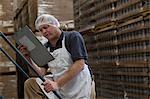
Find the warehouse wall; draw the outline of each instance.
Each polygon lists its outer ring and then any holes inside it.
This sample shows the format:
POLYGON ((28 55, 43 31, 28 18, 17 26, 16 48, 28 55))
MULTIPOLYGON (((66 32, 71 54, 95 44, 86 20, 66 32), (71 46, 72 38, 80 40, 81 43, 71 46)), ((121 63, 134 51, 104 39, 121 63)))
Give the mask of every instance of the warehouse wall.
POLYGON ((89 57, 89 61, 88 61, 94 72, 96 84, 96 88, 97 96, 106 99, 110 98, 119 99, 127 98, 130 99, 149 99, 150 92, 149 91, 149 81, 150 75, 149 77, 150 55, 150 14, 150 0, 97 0, 99 1, 93 0, 74 0, 74 10, 75 28, 81 32, 84 37, 88 51, 89 57))

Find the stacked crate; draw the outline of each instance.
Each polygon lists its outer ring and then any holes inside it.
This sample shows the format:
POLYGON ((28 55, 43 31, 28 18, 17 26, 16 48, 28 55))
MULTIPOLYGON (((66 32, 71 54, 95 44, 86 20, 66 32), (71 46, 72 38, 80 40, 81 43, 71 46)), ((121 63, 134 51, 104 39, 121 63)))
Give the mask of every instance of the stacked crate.
MULTIPOLYGON (((0 96, 2 96, 6 98, 17 98, 17 81, 16 72, 16 68, 10 60, 8 60, 8 59, 0 50, 0 96)), ((1 38, 0 39, 0 47, 2 47, 15 61, 15 53, 5 41, 1 38)), ((7 37, 14 45, 14 42, 12 38, 12 36, 7 36, 7 37)))
MULTIPOLYGON (((120 9, 116 11, 117 27, 117 31, 116 35, 117 39, 117 45, 118 53, 117 57, 118 61, 116 62, 116 66, 118 71, 116 76, 121 78, 119 80, 122 84, 123 88, 122 93, 124 92, 124 97, 126 94, 126 97, 134 99, 140 99, 144 98, 145 99, 149 99, 150 92, 149 89, 149 62, 150 64, 149 59, 150 52, 149 48, 150 44, 149 45, 150 37, 150 33, 149 35, 150 26, 149 28, 150 23, 150 19, 149 14, 150 14, 149 9, 150 5, 150 1, 146 0, 130 0, 132 1, 120 2, 116 2, 116 8, 122 7, 120 9)), ((121 92, 118 85, 118 88, 120 92, 121 92)))
MULTIPOLYGON (((1 50, 0 51, 0 98, 4 97, 4 98, 8 99, 12 98, 17 99, 17 81, 16 72, 16 68, 10 60, 8 60, 8 58, 3 54, 1 50)), ((0 32, 4 32, 8 39, 14 44, 14 42, 12 36, 14 31, 13 30, 13 19, 12 21, 13 17, 13 0, 0 0, 0 32)), ((0 47, 3 48, 15 61, 15 54, 14 52, 6 42, 0 37, 0 47)))
POLYGON ((11 99, 9 98, 13 99, 11 98, 16 99, 17 99, 17 78, 15 73, 16 69, 15 66, 9 65, 9 67, 7 62, 7 65, 3 66, 0 66, 0 96, 2 96, 6 98, 7 99, 11 99))
POLYGON ((94 12, 93 14, 95 8, 94 7, 95 1, 91 0, 93 1, 89 0, 76 0, 78 1, 74 0, 74 17, 75 15, 74 19, 76 27, 76 29, 81 30, 87 30, 85 29, 89 28, 95 24, 94 16, 94 12), (88 28, 87 26, 88 24, 88 28))
POLYGON ((83 34, 88 51, 89 57, 89 63, 92 68, 95 75, 96 86, 97 96, 100 96, 106 98, 123 99, 121 98, 138 99, 149 99, 150 91, 149 87, 150 79, 149 73, 150 60, 149 62, 150 56, 150 1, 148 0, 84 0, 84 5, 78 0, 74 0, 75 24, 76 30, 79 30, 83 34), (90 25, 94 26, 89 28, 90 25), (87 10, 82 10, 84 8, 87 10))

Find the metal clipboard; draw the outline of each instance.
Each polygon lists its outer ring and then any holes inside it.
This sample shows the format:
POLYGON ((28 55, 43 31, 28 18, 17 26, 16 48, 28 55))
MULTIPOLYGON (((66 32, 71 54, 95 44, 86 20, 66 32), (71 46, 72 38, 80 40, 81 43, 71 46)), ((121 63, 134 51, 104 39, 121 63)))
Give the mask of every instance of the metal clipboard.
POLYGON ((30 54, 31 59, 39 66, 43 66, 47 64, 49 62, 53 60, 54 58, 49 52, 45 46, 44 48, 44 45, 39 41, 31 30, 28 26, 23 27, 21 30, 17 31, 19 32, 14 33, 14 38, 17 44, 21 44, 27 47, 28 50, 30 54))

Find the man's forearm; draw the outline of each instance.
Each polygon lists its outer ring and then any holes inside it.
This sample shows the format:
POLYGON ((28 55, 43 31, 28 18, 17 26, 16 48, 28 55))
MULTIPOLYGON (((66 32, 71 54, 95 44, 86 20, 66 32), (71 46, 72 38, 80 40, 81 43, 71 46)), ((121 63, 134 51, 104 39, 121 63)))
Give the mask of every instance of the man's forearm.
POLYGON ((56 80, 56 81, 58 85, 58 87, 62 87, 63 86, 68 82, 71 80, 77 75, 84 69, 84 61, 85 60, 82 59, 78 60, 75 62, 74 63, 64 74, 64 75, 61 76, 61 77, 56 80))

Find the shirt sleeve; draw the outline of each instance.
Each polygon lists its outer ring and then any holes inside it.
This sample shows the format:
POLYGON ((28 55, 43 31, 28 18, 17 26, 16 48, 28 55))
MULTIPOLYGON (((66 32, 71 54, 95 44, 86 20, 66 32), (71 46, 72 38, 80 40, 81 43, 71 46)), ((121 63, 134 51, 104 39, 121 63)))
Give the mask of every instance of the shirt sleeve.
POLYGON ((84 41, 82 35, 78 32, 75 32, 71 33, 71 34, 68 41, 69 46, 68 50, 70 53, 73 61, 75 61, 79 59, 82 59, 87 60, 88 56, 87 57, 87 52, 84 41))

